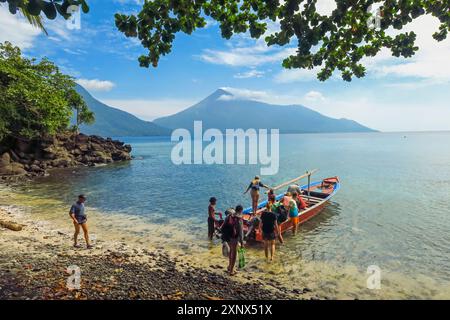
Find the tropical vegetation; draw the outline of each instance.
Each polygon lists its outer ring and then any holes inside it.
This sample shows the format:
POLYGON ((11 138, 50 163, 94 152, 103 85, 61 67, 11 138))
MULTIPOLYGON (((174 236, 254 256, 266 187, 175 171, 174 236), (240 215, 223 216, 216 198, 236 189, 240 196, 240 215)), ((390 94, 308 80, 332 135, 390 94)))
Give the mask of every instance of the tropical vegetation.
POLYGON ((75 111, 76 115, 76 124, 72 129, 76 130, 81 123, 92 123, 95 115, 90 111, 82 98, 75 90, 76 86, 73 78, 62 73, 56 65, 45 58, 40 61, 23 57, 20 49, 8 42, 0 44, 0 142, 8 136, 31 139, 52 135, 65 130, 71 129, 70 123, 75 111))

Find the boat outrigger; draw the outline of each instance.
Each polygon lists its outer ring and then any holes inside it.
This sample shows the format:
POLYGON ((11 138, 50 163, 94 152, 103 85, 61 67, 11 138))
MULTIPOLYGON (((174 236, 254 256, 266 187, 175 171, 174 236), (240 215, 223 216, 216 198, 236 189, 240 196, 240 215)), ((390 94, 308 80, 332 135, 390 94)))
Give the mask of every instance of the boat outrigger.
MULTIPOLYGON (((331 177, 315 182, 311 182, 311 175, 318 170, 314 170, 299 177, 284 183, 272 189, 276 190, 290 185, 304 178, 308 178, 308 184, 299 187, 303 194, 301 196, 306 203, 306 208, 299 211, 299 225, 309 220, 317 215, 325 208, 327 204, 340 188, 340 182, 338 177, 331 177)), ((253 208, 247 208, 243 211, 244 227, 244 233, 248 233, 252 221, 256 216, 260 216, 265 209, 267 204, 267 200, 258 204, 258 209, 255 215, 253 212, 253 208)), ((246 240, 263 241, 261 228, 253 228, 246 240)), ((284 233, 293 227, 291 220, 287 218, 287 220, 279 224, 281 233, 284 233)), ((285 196, 286 192, 276 195, 276 201, 280 201, 285 196)))

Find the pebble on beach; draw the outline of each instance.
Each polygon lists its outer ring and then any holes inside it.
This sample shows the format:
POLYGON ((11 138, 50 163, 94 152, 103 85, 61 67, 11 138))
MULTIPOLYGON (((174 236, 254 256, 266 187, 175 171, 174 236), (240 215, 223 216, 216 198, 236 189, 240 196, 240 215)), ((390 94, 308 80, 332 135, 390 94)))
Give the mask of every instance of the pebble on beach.
POLYGON ((117 299, 154 299, 167 300, 190 299, 213 300, 226 299, 241 300, 288 299, 301 299, 304 291, 293 292, 281 286, 269 287, 250 277, 245 280, 228 276, 222 265, 213 265, 209 268, 204 268, 194 265, 183 258, 172 255, 162 248, 145 248, 125 246, 120 242, 107 248, 99 246, 92 250, 71 248, 71 236, 65 232, 50 229, 46 224, 30 221, 25 218, 0 209, 0 222, 8 216, 8 222, 12 218, 25 220, 16 223, 27 223, 28 227, 17 232, 6 229, 0 229, 2 240, 0 244, 0 299, 15 299, 24 300, 49 299, 56 300, 67 299, 90 300, 117 299), (77 271, 80 276, 77 281, 77 271))

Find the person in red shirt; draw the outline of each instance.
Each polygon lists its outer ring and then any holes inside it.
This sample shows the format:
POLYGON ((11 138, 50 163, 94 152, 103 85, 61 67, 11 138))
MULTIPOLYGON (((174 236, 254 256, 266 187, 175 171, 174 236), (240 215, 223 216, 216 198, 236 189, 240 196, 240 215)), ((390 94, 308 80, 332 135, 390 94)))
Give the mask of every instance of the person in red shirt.
POLYGON ((208 236, 209 240, 212 240, 215 232, 216 224, 217 220, 216 219, 216 215, 219 215, 220 219, 222 219, 222 213, 220 212, 216 212, 216 208, 217 200, 215 197, 211 197, 209 201, 208 212, 208 236))
POLYGON ((294 198, 296 202, 299 210, 303 210, 307 208, 307 204, 306 203, 301 196, 301 195, 295 192, 292 194, 293 200, 294 198))

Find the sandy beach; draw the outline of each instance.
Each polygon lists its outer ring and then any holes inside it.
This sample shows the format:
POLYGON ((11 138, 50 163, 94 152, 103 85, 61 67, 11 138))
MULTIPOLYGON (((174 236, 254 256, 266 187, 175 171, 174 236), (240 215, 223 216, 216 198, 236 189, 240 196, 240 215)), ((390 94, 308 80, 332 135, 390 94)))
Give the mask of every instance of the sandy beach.
POLYGON ((316 299, 309 288, 288 289, 275 281, 269 285, 241 271, 237 277, 231 278, 225 273, 226 263, 222 265, 212 265, 208 268, 202 268, 191 263, 160 248, 141 247, 118 241, 105 243, 98 241, 92 250, 82 248, 76 249, 72 247, 70 224, 68 220, 68 228, 55 228, 50 221, 36 221, 30 216, 13 208, 3 207, 0 211, 0 220, 14 222, 23 226, 22 231, 14 231, 4 228, 0 228, 1 237, 0 248, 0 299, 157 299, 203 299, 207 300, 228 299, 316 299), (80 271, 80 289, 73 288, 74 280, 67 268, 80 271))

